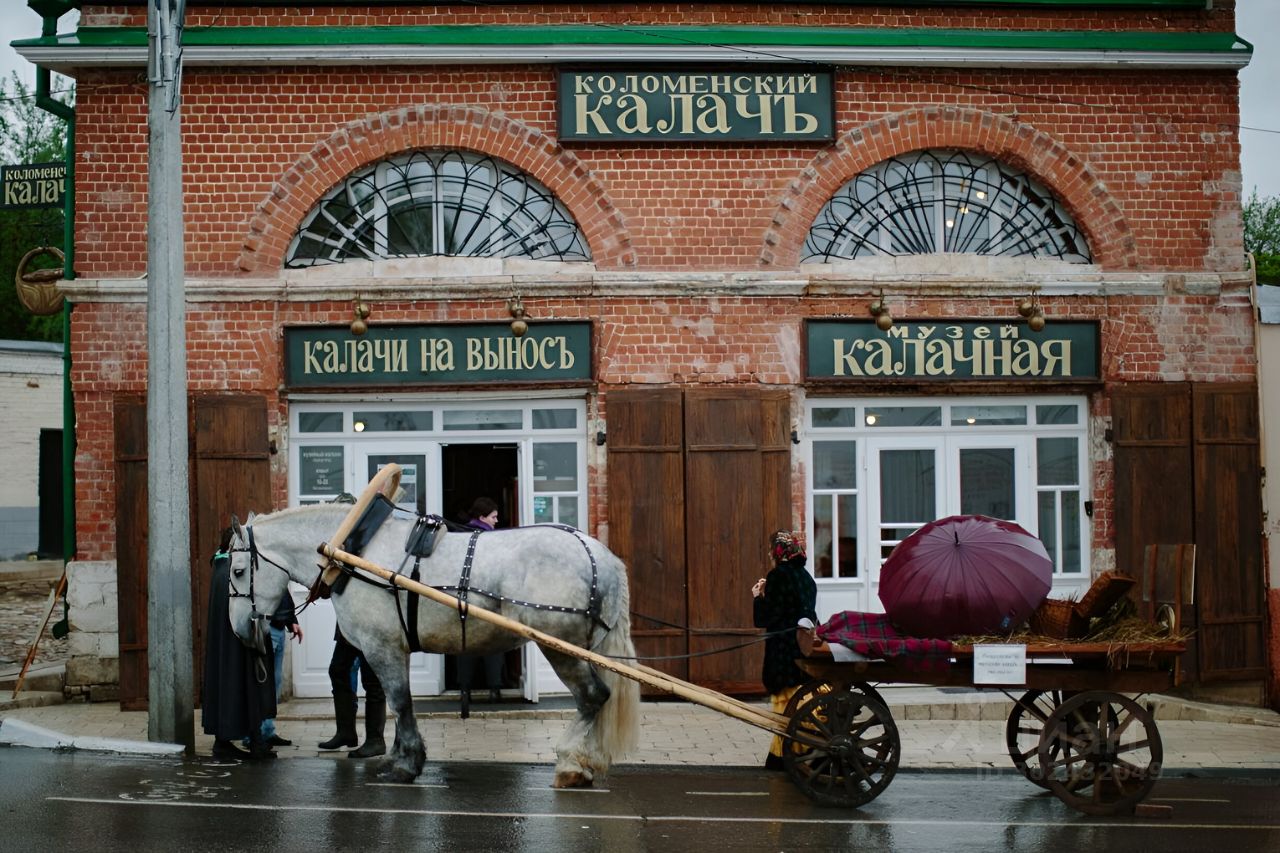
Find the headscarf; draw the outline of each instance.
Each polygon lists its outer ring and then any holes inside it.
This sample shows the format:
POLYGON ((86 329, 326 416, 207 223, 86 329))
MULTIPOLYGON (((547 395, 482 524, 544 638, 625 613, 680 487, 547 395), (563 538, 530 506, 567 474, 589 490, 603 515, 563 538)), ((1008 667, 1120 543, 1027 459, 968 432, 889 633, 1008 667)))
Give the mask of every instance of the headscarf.
POLYGON ((803 542, 798 534, 784 530, 778 530, 771 536, 771 550, 773 558, 778 563, 787 562, 799 558, 805 558, 806 554, 803 542))

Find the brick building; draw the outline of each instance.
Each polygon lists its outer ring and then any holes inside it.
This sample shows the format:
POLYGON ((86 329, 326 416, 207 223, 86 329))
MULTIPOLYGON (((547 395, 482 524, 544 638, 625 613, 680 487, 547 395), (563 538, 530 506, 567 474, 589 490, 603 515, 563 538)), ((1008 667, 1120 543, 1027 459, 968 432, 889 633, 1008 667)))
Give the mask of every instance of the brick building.
MULTIPOLYGON (((629 562, 641 654, 674 655, 736 645, 751 629, 749 585, 761 572, 765 532, 782 525, 806 531, 821 612, 877 608, 878 565, 894 544, 927 520, 964 511, 1013 518, 1042 537, 1055 560, 1055 594, 1080 593, 1101 570, 1138 567, 1147 544, 1196 542, 1196 595, 1183 614, 1197 635, 1185 664, 1194 683, 1260 703, 1267 673, 1255 352, 1240 210, 1237 76, 1252 48, 1234 35, 1234 3, 1032 0, 806 3, 602 4, 254 3, 189 1, 184 39, 182 94, 195 597, 203 597, 206 558, 228 513, 295 505, 360 490, 380 463, 404 464, 416 509, 453 516, 480 493, 499 499, 503 523, 568 522, 599 536, 629 562), (529 331, 512 335, 521 308, 529 331)), ((86 600, 119 597, 118 681, 127 704, 146 690, 143 530, 147 152, 146 5, 84 3, 77 32, 19 42, 24 57, 77 79, 73 315, 77 546, 71 586, 86 600)), ((674 672, 724 690, 758 689, 758 649, 662 664, 674 672)), ((85 616, 73 682, 111 681, 116 625, 85 616)), ((297 692, 327 695, 325 612, 318 609, 292 673, 297 692)), ((509 660, 507 688, 534 695, 549 674, 534 652, 509 660)), ((432 658, 414 677, 425 694, 451 688, 449 666, 432 658)))

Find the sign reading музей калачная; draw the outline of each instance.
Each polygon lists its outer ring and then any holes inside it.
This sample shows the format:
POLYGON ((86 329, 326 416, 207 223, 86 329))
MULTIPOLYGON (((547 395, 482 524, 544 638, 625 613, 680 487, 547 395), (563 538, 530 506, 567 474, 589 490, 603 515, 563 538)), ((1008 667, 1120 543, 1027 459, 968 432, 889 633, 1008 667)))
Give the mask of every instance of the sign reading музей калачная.
POLYGON ((286 383, 293 388, 513 382, 571 382, 591 379, 591 323, 546 321, 531 324, 523 337, 514 336, 508 323, 409 325, 371 326, 365 334, 356 337, 347 327, 286 327, 284 331, 286 360, 286 383))
POLYGON ((559 75, 559 137, 561 141, 657 141, 832 140, 834 129, 833 75, 828 71, 782 69, 744 72, 718 70, 582 70, 563 70, 559 75))
POLYGON ((1001 380, 1096 381, 1100 378, 1099 357, 1099 327, 1096 321, 1054 321, 1037 333, 1023 323, 939 319, 924 321, 897 321, 887 330, 878 329, 874 321, 836 320, 806 320, 807 378, 813 380, 889 378, 927 380, 1001 380))

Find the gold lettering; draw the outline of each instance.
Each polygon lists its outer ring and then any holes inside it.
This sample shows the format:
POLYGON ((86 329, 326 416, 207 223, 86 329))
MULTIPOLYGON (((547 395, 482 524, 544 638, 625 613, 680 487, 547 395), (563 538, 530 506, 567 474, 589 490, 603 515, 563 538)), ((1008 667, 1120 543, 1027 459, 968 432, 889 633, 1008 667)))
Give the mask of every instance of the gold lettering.
POLYGON ((1071 376, 1071 341, 1064 339, 1059 340, 1046 340, 1041 345, 1041 351, 1044 358, 1044 369, 1042 375, 1049 376, 1056 375, 1071 376), (1055 374, 1055 370, 1061 371, 1055 374))
POLYGON ((617 104, 622 109, 616 120, 619 130, 625 133, 648 133, 651 129, 647 114, 647 103, 643 97, 637 94, 620 96, 617 104))
POLYGON ((853 341, 849 348, 845 350, 845 340, 837 338, 833 340, 834 348, 834 365, 833 376, 846 376, 846 367, 850 376, 860 376, 864 375, 858 362, 854 356, 853 350, 861 341, 853 341))
POLYGON ((698 105, 702 110, 697 117, 696 122, 699 131, 706 133, 728 133, 730 129, 727 114, 727 105, 724 99, 713 95, 705 95, 698 99, 698 105))
POLYGON ((759 118, 759 134, 773 134, 772 120, 773 116, 770 107, 772 100, 772 96, 765 95, 757 96, 756 100, 758 105, 757 112, 751 112, 748 107, 750 95, 735 95, 735 107, 738 115, 746 119, 759 118))
POLYGON ((818 119, 809 113, 797 111, 794 95, 783 99, 785 133, 791 134, 811 134, 818 128, 818 119))
POLYGON ((604 95, 599 98, 595 109, 589 109, 586 95, 575 95, 575 108, 576 120, 575 133, 580 135, 592 132, 603 135, 612 135, 611 131, 599 114, 600 108, 612 102, 612 96, 604 95), (594 131, 589 131, 586 126, 589 119, 594 126, 594 131))

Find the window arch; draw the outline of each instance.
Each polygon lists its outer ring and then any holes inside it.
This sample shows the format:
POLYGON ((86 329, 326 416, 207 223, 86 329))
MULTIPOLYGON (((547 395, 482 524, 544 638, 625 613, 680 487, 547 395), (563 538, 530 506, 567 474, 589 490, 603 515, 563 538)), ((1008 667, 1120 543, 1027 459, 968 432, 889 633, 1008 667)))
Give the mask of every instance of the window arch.
POLYGON ((882 161, 843 185, 825 204, 812 225, 801 258, 810 261, 950 252, 971 254, 1055 258, 1074 263, 1091 263, 1091 254, 1083 233, 1049 190, 1033 178, 991 158, 962 151, 928 150, 882 161))
POLYGON ((590 261, 590 250, 573 216, 546 186, 512 165, 492 157, 455 150, 423 150, 397 156, 360 168, 326 193, 304 219, 286 254, 286 267, 304 267, 358 260, 428 256, 508 257, 566 261, 590 261))

